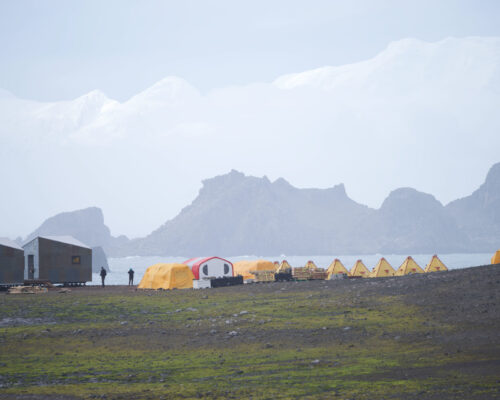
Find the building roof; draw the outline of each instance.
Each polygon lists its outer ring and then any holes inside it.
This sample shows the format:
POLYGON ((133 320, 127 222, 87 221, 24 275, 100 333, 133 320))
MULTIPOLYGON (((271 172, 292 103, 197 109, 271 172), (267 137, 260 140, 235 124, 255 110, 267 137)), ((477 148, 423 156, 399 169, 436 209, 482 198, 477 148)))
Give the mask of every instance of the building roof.
POLYGON ((0 237, 0 245, 6 247, 14 248, 15 249, 22 250, 24 249, 15 242, 7 238, 4 238, 0 237))
MULTIPOLYGON (((73 237, 71 236, 39 236, 33 239, 34 240, 40 238, 58 242, 73 245, 79 247, 87 248, 90 249, 90 247, 84 244, 73 237)), ((24 247, 25 245, 30 242, 24 243, 24 247)))

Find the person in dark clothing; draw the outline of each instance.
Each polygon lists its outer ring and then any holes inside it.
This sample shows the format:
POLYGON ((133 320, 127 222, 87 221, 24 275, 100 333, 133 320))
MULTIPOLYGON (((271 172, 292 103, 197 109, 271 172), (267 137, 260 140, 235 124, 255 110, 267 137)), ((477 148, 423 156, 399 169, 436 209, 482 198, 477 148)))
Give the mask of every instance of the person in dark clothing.
POLYGON ((128 272, 129 278, 129 286, 133 286, 134 275, 134 271, 131 267, 128 272))
POLYGON ((101 277, 102 283, 102 287, 105 287, 105 278, 107 274, 106 269, 105 271, 104 267, 101 267, 100 275, 101 277))

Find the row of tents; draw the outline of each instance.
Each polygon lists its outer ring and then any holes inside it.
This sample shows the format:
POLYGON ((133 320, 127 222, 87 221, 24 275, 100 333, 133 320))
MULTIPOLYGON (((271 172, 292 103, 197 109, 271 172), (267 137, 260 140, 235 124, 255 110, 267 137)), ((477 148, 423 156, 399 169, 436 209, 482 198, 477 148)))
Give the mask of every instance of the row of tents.
POLYGON ((334 261, 327 270, 329 279, 336 274, 343 274, 348 276, 357 277, 371 278, 395 276, 401 276, 411 274, 425 273, 432 272, 447 271, 448 269, 438 256, 434 255, 424 269, 421 268, 411 256, 408 256, 396 271, 387 260, 382 257, 374 268, 370 271, 361 260, 357 260, 351 270, 347 270, 339 259, 335 259, 334 261))
POLYGON ((272 281, 280 274, 288 274, 291 279, 304 276, 303 271, 315 272, 323 279, 333 279, 339 276, 348 277, 374 278, 443 271, 448 271, 447 267, 435 254, 423 270, 410 255, 396 271, 385 258, 381 258, 375 267, 370 271, 361 260, 357 260, 353 267, 349 271, 339 259, 335 259, 326 270, 317 267, 313 261, 308 261, 304 267, 294 268, 284 259, 281 263, 264 260, 240 261, 234 263, 219 257, 198 258, 188 260, 183 263, 160 263, 149 267, 138 286, 139 289, 178 289, 215 287, 216 281, 225 280, 230 284, 258 281, 260 276, 264 274, 272 275, 272 281), (234 277, 240 277, 242 281, 230 280, 234 277))

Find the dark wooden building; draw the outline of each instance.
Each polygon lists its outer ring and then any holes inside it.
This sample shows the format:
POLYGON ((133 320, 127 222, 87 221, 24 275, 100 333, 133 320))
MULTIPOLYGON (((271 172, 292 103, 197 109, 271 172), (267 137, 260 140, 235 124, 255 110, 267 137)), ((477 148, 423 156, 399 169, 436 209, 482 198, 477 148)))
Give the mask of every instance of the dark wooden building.
POLYGON ((5 238, 0 238, 0 286, 6 285, 23 284, 24 278, 24 253, 23 248, 18 245, 14 242, 5 238))
POLYGON ((23 245, 25 258, 25 277, 29 280, 38 280, 49 281, 53 283, 79 284, 88 282, 92 280, 92 249, 71 236, 39 236, 23 245))

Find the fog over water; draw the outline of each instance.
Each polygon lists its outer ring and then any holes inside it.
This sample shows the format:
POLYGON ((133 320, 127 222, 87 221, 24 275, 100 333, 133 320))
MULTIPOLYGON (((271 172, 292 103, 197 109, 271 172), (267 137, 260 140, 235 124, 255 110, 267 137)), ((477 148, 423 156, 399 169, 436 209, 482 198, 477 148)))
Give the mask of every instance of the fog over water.
MULTIPOLYGON (((304 266, 308 260, 313 260, 318 267, 326 269, 335 258, 339 258, 348 270, 350 269, 358 259, 362 259, 365 265, 371 270, 376 264, 381 257, 385 257, 395 270, 403 263, 407 255, 388 255, 372 254, 370 255, 323 256, 288 256, 284 255, 274 256, 250 256, 228 257, 229 261, 234 262, 242 260, 263 259, 274 261, 281 261, 285 259, 294 267, 304 266)), ((107 259, 111 270, 106 277, 106 284, 111 285, 124 285, 128 284, 128 276, 127 272, 129 268, 133 268, 135 272, 134 283, 138 284, 143 276, 148 267, 156 263, 181 263, 188 258, 176 257, 158 257, 136 257, 114 258, 107 259)), ((439 255, 440 258, 449 269, 458 269, 482 265, 489 264, 492 254, 480 253, 472 254, 447 254, 439 255)), ((433 254, 417 254, 412 256, 417 263, 423 268, 430 260, 433 254)), ((92 284, 100 284, 100 276, 94 273, 92 284)))

